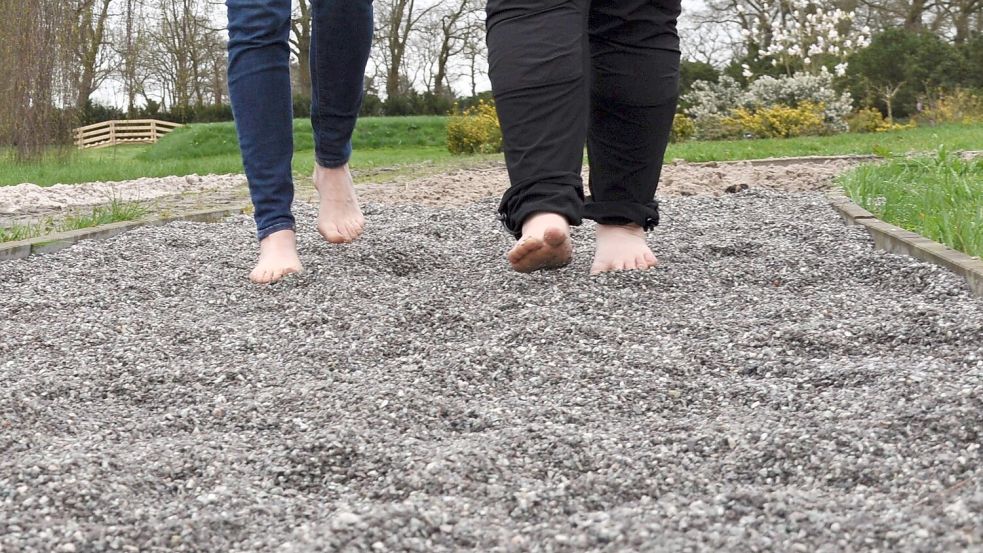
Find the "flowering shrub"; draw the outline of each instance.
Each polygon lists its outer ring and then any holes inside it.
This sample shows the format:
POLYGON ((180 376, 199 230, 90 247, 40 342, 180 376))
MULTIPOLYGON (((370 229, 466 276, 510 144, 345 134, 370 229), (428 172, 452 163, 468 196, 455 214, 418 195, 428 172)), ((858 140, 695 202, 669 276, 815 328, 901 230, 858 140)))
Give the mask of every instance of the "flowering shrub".
POLYGON ((794 108, 799 107, 802 103, 820 104, 824 106, 823 119, 831 132, 843 132, 847 130, 846 119, 852 111, 852 97, 847 93, 837 94, 833 86, 833 77, 827 70, 814 75, 801 73, 788 77, 777 78, 766 76, 760 78, 751 83, 745 96, 744 105, 757 108, 783 105, 794 108))
POLYGON ((693 119, 682 113, 675 115, 670 135, 670 142, 675 143, 687 141, 695 135, 696 129, 693 119))
POLYGON ((823 104, 806 101, 800 103, 796 108, 783 105, 774 105, 752 110, 745 108, 739 108, 733 111, 731 116, 723 121, 723 128, 738 128, 742 134, 755 138, 786 138, 829 134, 829 129, 825 123, 824 110, 823 104))
MULTIPOLYGON (((760 59, 771 60, 772 65, 784 68, 788 76, 800 71, 816 74, 828 64, 835 63, 834 71, 839 76, 845 75, 848 65, 846 61, 850 54, 869 45, 872 30, 866 26, 858 30, 853 26, 854 13, 836 9, 823 8, 825 4, 808 0, 765 0, 757 17, 747 19, 750 24, 743 34, 746 40, 761 45, 760 59)), ((749 78, 753 76, 750 66, 744 64, 744 75, 749 78)), ((742 18, 748 16, 740 5, 737 10, 742 18)))
POLYGON ((494 104, 483 101, 469 109, 454 115, 449 120, 447 128, 447 148, 453 154, 496 153, 502 152, 503 143, 502 134, 496 110, 494 104))
POLYGON ((904 124, 893 123, 888 121, 879 110, 872 108, 866 108, 858 111, 847 118, 848 127, 850 132, 857 133, 871 133, 882 132, 912 128, 916 126, 914 122, 904 124))
MULTIPOLYGON (((847 118, 852 110, 852 99, 848 93, 838 94, 833 87, 833 76, 826 70, 814 75, 801 73, 788 77, 762 77, 752 82, 745 91, 735 80, 725 76, 717 83, 698 82, 693 84, 693 90, 683 98, 690 107, 686 113, 695 119, 696 139, 709 140, 740 137, 745 135, 762 136, 759 132, 750 132, 746 126, 734 121, 748 121, 747 117, 759 112, 782 118, 809 113, 821 105, 820 121, 824 128, 820 135, 848 131, 847 118), (785 108, 789 111, 768 111, 773 108, 785 108)), ((810 134, 818 134, 811 124, 805 126, 810 134)), ((764 134, 771 137, 775 129, 764 134)), ((760 132, 763 127, 754 127, 760 132)))
POLYGON ((964 89, 958 89, 954 92, 939 94, 938 98, 929 102, 927 107, 914 117, 918 123, 933 126, 948 123, 962 123, 967 124, 983 122, 983 98, 964 89))
POLYGON ((744 104, 745 93, 740 84, 730 76, 722 75, 716 83, 708 81, 696 81, 692 86, 692 90, 683 97, 683 101, 690 106, 685 112, 697 120, 710 116, 725 116, 733 109, 744 104))

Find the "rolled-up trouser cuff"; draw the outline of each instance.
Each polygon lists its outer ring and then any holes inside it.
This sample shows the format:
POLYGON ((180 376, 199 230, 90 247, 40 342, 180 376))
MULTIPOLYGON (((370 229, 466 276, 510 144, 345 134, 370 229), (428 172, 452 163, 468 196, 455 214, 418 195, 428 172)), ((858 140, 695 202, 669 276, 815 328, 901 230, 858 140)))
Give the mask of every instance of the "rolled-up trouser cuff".
POLYGON ((610 225, 616 225, 637 224, 647 231, 654 229, 659 223, 660 217, 658 200, 653 200, 646 204, 628 201, 610 201, 598 202, 588 198, 583 210, 585 218, 593 220, 599 224, 610 225))
POLYGON ((522 225, 529 216, 535 213, 544 212, 558 214, 566 218, 570 225, 577 226, 582 223, 583 189, 569 184, 538 182, 520 186, 514 186, 504 196, 499 209, 499 217, 506 230, 518 239, 522 234, 522 225))
POLYGON ((330 148, 331 152, 327 153, 321 150, 330 150, 322 146, 316 147, 315 160, 320 167, 332 169, 341 167, 349 163, 352 153, 352 146, 350 141, 347 144, 341 147, 330 148))
POLYGON ((260 242, 270 235, 283 230, 291 230, 295 229, 295 221, 291 218, 289 219, 284 219, 266 227, 257 230, 257 237, 260 242))

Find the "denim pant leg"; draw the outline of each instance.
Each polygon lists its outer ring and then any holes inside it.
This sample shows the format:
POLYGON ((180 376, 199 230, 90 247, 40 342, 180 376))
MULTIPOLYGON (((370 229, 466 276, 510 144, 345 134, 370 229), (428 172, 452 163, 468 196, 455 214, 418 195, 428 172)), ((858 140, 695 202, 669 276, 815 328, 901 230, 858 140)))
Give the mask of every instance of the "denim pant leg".
POLYGON ((507 230, 517 237, 521 236, 523 221, 536 212, 550 212, 562 215, 573 225, 580 224, 583 200, 582 165, 588 118, 588 99, 586 81, 586 19, 589 0, 489 0, 487 4, 487 41, 489 56, 489 72, 503 133, 503 143, 511 184, 499 207, 500 217, 507 230))
POLYGON ((262 240, 274 232, 294 228, 295 222, 291 209, 294 193, 292 177, 293 131, 288 39, 291 11, 291 0, 227 0, 229 26, 229 89, 243 161, 254 209, 258 238, 262 240))
POLYGON ((584 217, 602 224, 637 224, 648 230, 659 223, 658 205, 655 198, 678 98, 680 55, 676 24, 680 11, 680 0, 593 0, 589 21, 591 69, 591 100, 588 148, 591 168, 590 179, 591 196, 584 205, 584 217))
POLYGON ((351 140, 363 98, 365 68, 370 54, 374 25, 372 0, 312 0, 312 40, 310 59, 312 87, 312 124, 314 131, 316 161, 320 166, 331 168, 343 166, 348 162, 352 152, 351 140))

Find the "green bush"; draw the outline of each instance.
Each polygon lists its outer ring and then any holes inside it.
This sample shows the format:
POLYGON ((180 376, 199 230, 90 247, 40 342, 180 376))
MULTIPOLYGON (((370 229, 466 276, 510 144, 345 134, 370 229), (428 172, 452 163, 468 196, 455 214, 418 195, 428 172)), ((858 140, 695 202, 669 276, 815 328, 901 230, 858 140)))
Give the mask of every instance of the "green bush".
POLYGON ((453 154, 502 153, 502 134, 496 110, 494 104, 480 101, 477 106, 470 108, 451 117, 447 126, 447 149, 453 154))

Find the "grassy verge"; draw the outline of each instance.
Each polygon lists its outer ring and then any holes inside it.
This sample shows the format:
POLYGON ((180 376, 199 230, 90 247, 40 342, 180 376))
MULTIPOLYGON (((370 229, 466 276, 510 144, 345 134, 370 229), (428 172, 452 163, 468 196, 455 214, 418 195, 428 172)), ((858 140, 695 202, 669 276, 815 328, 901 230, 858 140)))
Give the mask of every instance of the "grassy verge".
MULTIPOLYGON (((129 180, 145 177, 181 176, 191 174, 226 174, 243 172, 234 123, 191 125, 174 132, 153 146, 134 145, 86 151, 54 151, 39 163, 24 164, 13 162, 0 154, 0 186, 28 182, 44 186, 60 183, 69 184, 88 182, 129 180)), ((383 168, 412 173, 423 165, 439 168, 460 166, 469 159, 452 156, 444 146, 446 117, 400 117, 396 118, 365 118, 360 121, 353 140, 355 150, 351 166, 360 173, 374 173, 383 168)), ((292 166, 296 174, 306 175, 314 171, 314 148, 310 121, 296 119, 294 127, 295 154, 292 166)))
POLYGON ((846 192, 854 201, 883 220, 927 237, 974 256, 983 256, 983 160, 968 161, 960 159, 941 148, 936 156, 894 161, 889 163, 861 167, 841 177, 840 181, 846 192))
POLYGON ((939 127, 911 129, 873 134, 843 134, 830 136, 798 138, 701 142, 688 142, 671 145, 666 156, 666 160, 683 159, 692 162, 717 161, 732 161, 773 157, 824 156, 834 155, 873 154, 882 156, 922 152, 934 152, 942 143, 951 150, 977 150, 983 147, 983 125, 948 125, 939 127))
POLYGON ((17 225, 7 228, 0 228, 0 243, 30 239, 57 232, 63 232, 88 228, 119 222, 137 220, 146 215, 147 210, 143 205, 114 199, 110 204, 96 207, 87 213, 72 215, 59 221, 49 218, 37 223, 25 225, 17 225))
MULTIPOLYGON (((130 180, 142 177, 159 177, 175 175, 242 173, 242 168, 234 125, 230 122, 190 126, 176 131, 154 146, 125 146, 100 150, 55 152, 40 164, 20 164, 9 161, 0 153, 0 186, 29 182, 44 186, 59 183, 130 180)), ((670 145, 666 160, 683 159, 694 162, 816 155, 879 154, 934 151, 941 143, 953 150, 978 149, 983 142, 983 126, 953 125, 941 127, 914 129, 878 134, 852 134, 779 140, 755 140, 683 143, 670 145)), ((451 156, 444 146, 446 117, 402 117, 398 118, 365 118, 360 121, 353 139, 355 151, 352 162, 361 182, 378 182, 405 175, 415 176, 502 158, 502 155, 473 157, 451 156)), ((296 119, 294 126, 295 155, 292 167, 297 175, 308 176, 313 170, 313 144, 310 122, 296 119)))

